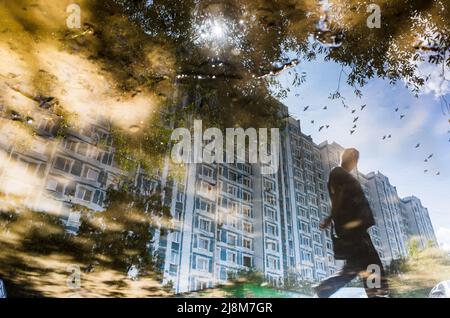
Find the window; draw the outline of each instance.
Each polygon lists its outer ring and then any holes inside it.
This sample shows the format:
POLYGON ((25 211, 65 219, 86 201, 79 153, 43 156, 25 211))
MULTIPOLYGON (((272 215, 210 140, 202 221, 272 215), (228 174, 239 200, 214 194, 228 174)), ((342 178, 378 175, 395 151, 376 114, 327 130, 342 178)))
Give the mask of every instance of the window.
POLYGON ((267 264, 268 268, 274 270, 278 269, 278 262, 276 258, 268 256, 267 259, 267 264))
POLYGON ((272 205, 276 205, 276 200, 275 196, 271 194, 266 192, 265 195, 266 202, 267 202, 272 205))
POLYGON ((332 243, 329 241, 327 241, 326 244, 326 248, 330 250, 332 250, 333 246, 332 248, 332 243))
POLYGON ((271 224, 267 224, 266 226, 266 230, 267 234, 274 236, 276 235, 276 228, 275 226, 271 224))
POLYGON ((234 182, 238 181, 237 180, 237 174, 233 171, 230 170, 228 175, 228 179, 234 182))
POLYGON ((299 204, 304 205, 305 203, 305 199, 301 194, 297 192, 296 195, 296 200, 299 204))
POLYGON ((310 238, 303 236, 301 238, 301 245, 309 247, 311 247, 311 242, 310 238))
POLYGON ((252 240, 247 238, 243 238, 243 247, 250 250, 252 249, 252 240))
POLYGON ((231 251, 227 251, 227 261, 232 263, 236 263, 237 255, 236 253, 231 251))
POLYGON ((316 218, 319 219, 320 219, 319 213, 318 209, 311 207, 311 216, 316 218))
POLYGON ((178 252, 173 250, 172 249, 170 256, 170 263, 173 264, 177 264, 178 262, 178 252))
POLYGON ((235 214, 238 214, 239 212, 239 203, 230 200, 229 203, 229 211, 235 214))
POLYGON ((274 209, 268 207, 264 207, 265 212, 265 216, 269 219, 273 221, 276 221, 276 213, 274 209))
POLYGON ((65 149, 70 150, 75 152, 76 150, 77 142, 75 142, 71 140, 66 140, 65 147, 65 149))
POLYGON ((88 148, 88 145, 85 143, 80 143, 78 147, 77 152, 78 153, 83 156, 86 156, 88 148))
POLYGON ((252 200, 252 196, 249 192, 243 191, 243 197, 242 197, 245 202, 250 202, 252 200))
POLYGON ((81 186, 79 186, 78 189, 76 196, 77 198, 82 200, 85 201, 90 202, 91 200, 92 195, 93 191, 85 187, 81 186))
POLYGON ((267 250, 274 251, 274 252, 278 251, 277 247, 277 243, 274 241, 272 241, 270 240, 266 242, 266 246, 267 250))
POLYGON ((312 270, 309 268, 305 268, 303 269, 302 270, 302 276, 306 278, 307 279, 312 279, 313 277, 312 270))
POLYGON ((310 229, 308 224, 304 222, 301 222, 301 230, 306 233, 310 233, 310 229))
POLYGON ((83 165, 81 161, 75 160, 72 166, 71 173, 72 174, 77 176, 81 176, 82 169, 83 165))
POLYGON ((243 205, 242 208, 242 212, 243 216, 248 217, 246 218, 251 218, 252 216, 252 212, 250 207, 245 205, 243 205))
POLYGON ((323 250, 322 248, 318 246, 314 246, 314 254, 318 256, 323 256, 323 250))
POLYGON ((236 218, 232 217, 233 216, 228 216, 227 219, 227 225, 234 228, 237 228, 237 222, 236 218))
POLYGON ((236 196, 237 194, 237 188, 235 186, 228 184, 227 187, 227 193, 231 195, 236 196))
POLYGON ((317 198, 312 196, 309 197, 309 202, 314 205, 317 205, 317 198))
POLYGON ((252 233, 253 232, 253 228, 252 224, 244 221, 242 224, 243 226, 243 230, 248 233, 252 233))
POLYGON ((197 257, 197 268, 200 272, 201 271, 209 272, 209 260, 206 258, 201 257, 197 257))
POLYGON ((321 271, 324 271, 325 269, 324 263, 320 261, 317 261, 316 264, 316 268, 321 271))
POLYGON ((96 205, 102 206, 104 202, 104 195, 103 191, 97 190, 96 190, 94 194, 93 201, 93 203, 98 204, 96 205))
POLYGON ((47 182, 46 189, 52 191, 56 191, 58 184, 58 182, 57 181, 53 179, 49 179, 47 182))
POLYGON ((321 244, 322 242, 322 238, 320 234, 316 233, 314 233, 313 236, 313 240, 316 242, 321 244))
POLYGON ((210 221, 204 219, 200 219, 199 224, 199 226, 200 230, 208 232, 210 232, 210 221))
POLYGON ((198 248, 200 249, 207 250, 208 252, 209 248, 209 240, 205 238, 200 238, 202 237, 198 238, 198 248))
POLYGON ((294 183, 295 190, 301 192, 305 192, 304 187, 305 186, 301 183, 297 181, 294 181, 295 185, 294 183))
POLYGON ((243 256, 243 265, 246 267, 252 267, 252 257, 250 256, 243 256))
POLYGON ((237 237, 236 235, 231 233, 227 233, 227 243, 232 246, 236 246, 237 242, 237 237))
POLYGON ((85 178, 86 178, 93 181, 97 181, 99 177, 99 171, 96 170, 91 168, 87 168, 86 170, 85 168, 85 178))
POLYGON ((197 203, 197 209, 204 212, 210 213, 211 211, 211 204, 202 200, 198 200, 197 203))
POLYGON ((70 170, 71 165, 72 161, 71 160, 60 157, 57 157, 55 161, 54 167, 59 170, 67 172, 71 171, 70 170))
POLYGON ((316 230, 320 229, 319 228, 319 222, 315 220, 314 219, 311 223, 311 227, 316 230))
POLYGON ((335 265, 334 264, 334 257, 332 255, 328 255, 328 260, 329 264, 335 265))
POLYGON ((252 183, 250 178, 249 177, 245 177, 245 175, 242 180, 243 180, 243 185, 249 188, 253 187, 252 186, 252 183))
POLYGON ((264 179, 264 190, 267 191, 274 191, 275 189, 275 187, 274 182, 266 179, 264 179))
POLYGON ((66 185, 64 193, 67 196, 74 196, 76 191, 76 183, 70 183, 66 185))
POLYGON ((213 191, 213 185, 212 187, 209 183, 202 181, 200 183, 200 192, 202 192, 208 195, 211 195, 213 191))
POLYGON ((312 256, 310 252, 305 251, 301 251, 301 260, 305 262, 312 262, 312 256))
POLYGON ((205 166, 203 166, 202 169, 202 175, 209 178, 213 178, 213 169, 209 167, 205 166))
POLYGON ((181 233, 179 232, 172 232, 172 242, 179 243, 180 241, 181 233))

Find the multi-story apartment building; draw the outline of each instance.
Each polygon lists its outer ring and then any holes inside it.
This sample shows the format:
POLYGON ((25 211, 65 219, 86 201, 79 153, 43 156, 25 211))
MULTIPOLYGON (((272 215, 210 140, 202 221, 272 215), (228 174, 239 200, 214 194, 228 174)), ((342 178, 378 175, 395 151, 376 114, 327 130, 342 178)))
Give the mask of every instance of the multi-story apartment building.
POLYGON ((400 199, 394 186, 390 184, 389 179, 384 175, 379 172, 370 172, 367 176, 370 193, 373 199, 374 209, 379 216, 378 219, 380 223, 380 236, 385 245, 385 256, 388 260, 403 258, 407 256, 407 241, 406 232, 400 206, 400 199))
POLYGON ((322 218, 329 215, 330 207, 327 191, 325 173, 321 159, 321 154, 318 146, 314 144, 311 138, 302 133, 299 121, 289 118, 282 140, 281 154, 280 181, 282 185, 282 197, 284 237, 283 244, 287 277, 303 281, 319 281, 336 271, 337 267, 333 255, 331 236, 330 231, 320 231, 319 225, 322 218))
MULTIPOLYGON (((73 205, 82 205, 94 211, 103 211, 108 187, 117 185, 120 177, 126 174, 117 165, 114 160, 114 148, 112 142, 110 122, 100 117, 93 117, 91 121, 83 123, 82 127, 65 129, 62 136, 60 129, 60 119, 44 109, 36 109, 26 124, 36 132, 31 136, 27 136, 27 145, 22 145, 11 135, 4 135, 1 142, 2 154, 5 159, 2 165, 5 169, 0 173, 1 184, 8 186, 2 192, 11 192, 11 185, 18 184, 22 203, 37 211, 48 211, 59 215, 66 224, 67 231, 75 234, 79 227, 80 213, 73 209, 73 205), (19 168, 19 175, 17 171, 13 167, 19 168)), ((25 125, 22 121, 16 125, 25 125)))
POLYGON ((175 208, 173 212, 177 230, 169 235, 169 245, 173 247, 168 252, 165 264, 166 282, 172 282, 177 293, 200 289, 222 283, 237 275, 239 271, 253 269, 264 274, 268 281, 280 286, 283 276, 281 238, 280 211, 278 205, 278 183, 275 175, 260 173, 264 166, 244 163, 228 164, 188 164, 185 181, 177 185, 174 195, 175 208))
POLYGON ((421 200, 414 196, 410 196, 402 199, 400 203, 402 214, 406 224, 407 234, 406 232, 409 241, 416 240, 421 250, 429 246, 437 246, 437 242, 435 234, 430 218, 429 213, 427 208, 423 207, 421 200))

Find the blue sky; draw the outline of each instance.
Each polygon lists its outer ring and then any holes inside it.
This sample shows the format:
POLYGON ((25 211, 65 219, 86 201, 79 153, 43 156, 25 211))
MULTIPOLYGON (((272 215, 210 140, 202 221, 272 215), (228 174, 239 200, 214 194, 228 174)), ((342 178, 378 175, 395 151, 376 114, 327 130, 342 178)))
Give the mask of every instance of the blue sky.
MULTIPOLYGON (((394 86, 381 79, 371 80, 362 90, 363 95, 361 99, 355 96, 353 89, 346 84, 344 74, 341 83, 341 94, 345 97, 348 110, 343 106, 340 100, 330 100, 327 96, 336 91, 341 67, 333 62, 325 62, 320 58, 311 62, 303 62, 295 69, 300 72, 306 72, 306 82, 297 88, 291 87, 293 77, 286 72, 280 76, 280 81, 292 90, 287 99, 282 100, 289 108, 291 114, 300 119, 303 132, 311 135, 316 143, 324 141, 335 141, 345 147, 356 147, 361 152, 360 167, 361 172, 379 171, 389 177, 392 184, 396 186, 400 197, 416 195, 428 209, 439 241, 445 248, 450 250, 450 164, 450 131, 449 112, 443 112, 438 94, 444 93, 447 100, 450 100, 448 82, 441 84, 435 75, 417 98, 400 82, 394 86), (359 117, 355 133, 350 135, 354 117, 359 117), (321 125, 330 125, 329 129, 318 130, 321 125), (430 154, 434 154, 429 162, 423 162, 430 154), (383 136, 391 134, 391 139, 382 140, 383 136), (361 111, 362 104, 367 104, 365 109, 361 111), (304 107, 310 105, 309 109, 304 112, 304 107), (402 120, 399 115, 406 115, 402 120), (415 149, 417 143, 422 145, 415 149), (398 106, 399 112, 394 111, 398 106), (325 105, 328 109, 322 110, 325 105), (355 109, 355 114, 350 113, 355 109)), ((430 67, 424 65, 423 70, 430 71, 430 67)))

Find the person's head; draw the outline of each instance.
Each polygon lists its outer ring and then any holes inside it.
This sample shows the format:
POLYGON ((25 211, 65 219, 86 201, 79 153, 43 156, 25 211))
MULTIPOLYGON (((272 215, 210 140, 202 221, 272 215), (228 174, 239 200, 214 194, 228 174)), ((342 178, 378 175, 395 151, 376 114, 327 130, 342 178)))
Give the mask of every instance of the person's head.
POLYGON ((345 149, 342 155, 341 160, 341 167, 345 169, 345 170, 349 172, 351 171, 357 166, 359 158, 359 151, 354 148, 348 148, 350 149, 345 149))

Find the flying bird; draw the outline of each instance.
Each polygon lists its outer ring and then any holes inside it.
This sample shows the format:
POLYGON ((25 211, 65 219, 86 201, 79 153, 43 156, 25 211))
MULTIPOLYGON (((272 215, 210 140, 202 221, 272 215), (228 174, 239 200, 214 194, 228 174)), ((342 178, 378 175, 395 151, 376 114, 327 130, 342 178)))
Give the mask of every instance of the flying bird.
POLYGON ((357 128, 357 127, 356 123, 353 127, 353 129, 357 128))
POLYGON ((431 159, 434 155, 435 154, 430 154, 427 158, 427 159, 431 159))
POLYGON ((384 135, 382 139, 385 140, 387 138, 386 134, 385 137, 384 135))
POLYGON ((319 132, 324 129, 324 126, 322 126, 319 128, 319 132))
POLYGON ((365 104, 361 106, 361 111, 365 109, 364 108, 368 105, 365 104))
POLYGON ((392 137, 389 133, 388 138, 389 139, 392 137))
POLYGON ((415 147, 415 148, 419 148, 421 144, 419 142, 415 147))
POLYGON ((325 106, 324 105, 323 110, 327 110, 327 106, 325 106))
POLYGON ((304 107, 304 111, 307 111, 309 108, 309 106, 305 106, 307 107, 304 107))
POLYGON ((354 134, 355 130, 351 130, 350 133, 352 136, 354 134))
POLYGON ((356 110, 357 109, 352 110, 351 114, 352 113, 353 115, 356 111, 356 110))
POLYGON ((311 124, 314 124, 315 121, 313 120, 312 119, 311 124))
POLYGON ((326 125, 327 130, 329 127, 330 129, 330 125, 326 125))
POLYGON ((436 175, 439 176, 440 174, 440 172, 437 172, 436 175))
POLYGON ((400 119, 402 119, 406 116, 404 115, 402 115, 401 114, 400 119))
POLYGON ((359 118, 360 117, 356 117, 355 119, 354 117, 353 123, 357 122, 359 118))
POLYGON ((396 107, 395 112, 398 112, 399 110, 399 108, 397 108, 396 107))
POLYGON ((427 173, 428 171, 429 170, 424 170, 424 173, 427 173))

